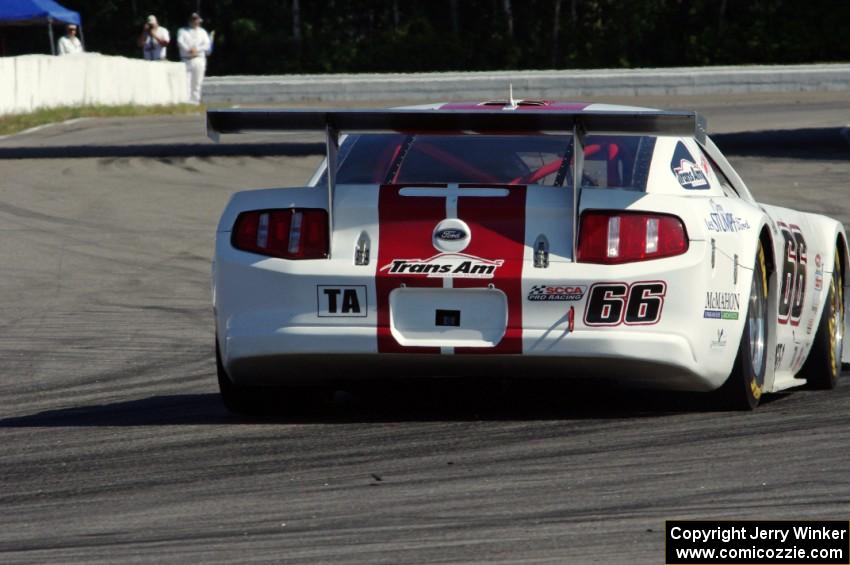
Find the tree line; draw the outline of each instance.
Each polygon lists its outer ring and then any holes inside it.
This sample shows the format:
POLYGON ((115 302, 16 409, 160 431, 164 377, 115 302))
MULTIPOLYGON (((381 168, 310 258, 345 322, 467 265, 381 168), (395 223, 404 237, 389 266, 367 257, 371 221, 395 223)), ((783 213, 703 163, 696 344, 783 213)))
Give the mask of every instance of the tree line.
MULTIPOLYGON (((692 66, 753 63, 764 64, 847 61, 850 57, 846 28, 850 23, 850 0, 512 0, 59 0, 65 6, 81 13, 87 50, 107 54, 141 56, 135 43, 146 16, 153 13, 174 37, 192 11, 201 11, 206 29, 216 31, 215 51, 209 62, 208 75, 242 74, 441 71, 466 70, 692 66)), ((50 51, 46 36, 38 27, 14 28, 0 28, 0 44, 5 55, 50 51)), ((177 61, 176 47, 169 47, 169 58, 177 61)))

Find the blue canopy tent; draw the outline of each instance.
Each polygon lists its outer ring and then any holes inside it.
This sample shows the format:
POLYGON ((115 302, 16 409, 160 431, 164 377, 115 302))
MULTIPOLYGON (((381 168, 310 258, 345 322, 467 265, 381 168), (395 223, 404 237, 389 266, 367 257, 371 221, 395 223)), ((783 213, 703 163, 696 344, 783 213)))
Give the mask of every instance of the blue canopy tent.
POLYGON ((56 45, 54 39, 52 25, 56 23, 78 25, 81 43, 83 39, 81 19, 79 13, 68 9, 52 0, 1 0, 0 5, 0 25, 31 25, 45 23, 47 24, 52 53, 56 55, 56 45))

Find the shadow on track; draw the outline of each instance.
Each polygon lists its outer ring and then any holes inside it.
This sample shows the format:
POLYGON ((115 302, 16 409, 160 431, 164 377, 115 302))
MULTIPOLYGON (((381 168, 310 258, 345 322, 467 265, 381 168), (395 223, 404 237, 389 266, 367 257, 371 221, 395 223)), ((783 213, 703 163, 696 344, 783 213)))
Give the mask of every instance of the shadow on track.
MULTIPOLYGON (((217 393, 165 395, 120 402, 43 411, 35 414, 0 420, 0 428, 216 425, 229 424, 330 424, 446 421, 505 421, 637 419, 662 417, 685 413, 719 411, 713 395, 628 390, 592 383, 567 386, 561 383, 541 382, 503 383, 499 385, 453 380, 445 382, 374 382, 352 391, 338 390, 294 398, 278 397, 262 417, 248 418, 226 412, 217 393)), ((762 400, 769 403, 787 395, 772 395, 762 400)))
POLYGON ((718 134, 710 136, 725 155, 826 160, 850 160, 850 128, 807 128, 791 130, 774 130, 718 134))
POLYGON ((13 147, 0 147, 0 159, 112 158, 145 157, 149 158, 166 157, 181 157, 286 156, 294 157, 318 155, 324 155, 326 146, 322 143, 289 143, 249 143, 239 144, 235 143, 217 144, 206 143, 190 144, 150 144, 128 145, 87 145, 35 147, 31 146, 13 147))

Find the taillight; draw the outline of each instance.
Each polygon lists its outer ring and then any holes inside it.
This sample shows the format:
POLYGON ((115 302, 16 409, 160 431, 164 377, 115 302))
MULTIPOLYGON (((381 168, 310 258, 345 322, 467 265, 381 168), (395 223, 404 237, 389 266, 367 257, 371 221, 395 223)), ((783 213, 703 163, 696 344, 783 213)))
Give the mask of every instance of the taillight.
POLYGON ((577 260, 582 262, 612 264, 649 260, 680 255, 688 250, 688 237, 683 223, 677 216, 649 213, 614 211, 588 211, 581 215, 577 260))
POLYGON ((264 255, 288 259, 313 259, 328 257, 328 213, 321 209, 305 209, 295 208, 279 210, 264 210, 244 212, 238 216, 234 225, 231 238, 232 244, 237 249, 264 255))

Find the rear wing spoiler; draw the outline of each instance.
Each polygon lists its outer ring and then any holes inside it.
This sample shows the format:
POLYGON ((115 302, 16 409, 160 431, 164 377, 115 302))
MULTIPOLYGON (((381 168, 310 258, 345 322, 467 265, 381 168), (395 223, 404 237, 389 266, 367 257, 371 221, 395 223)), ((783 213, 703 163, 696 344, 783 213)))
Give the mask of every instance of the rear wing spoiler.
POLYGON ((366 109, 216 109, 207 111, 207 136, 217 142, 220 134, 260 132, 320 131, 326 134, 327 149, 329 242, 333 235, 333 210, 340 132, 364 133, 371 132, 448 133, 460 135, 573 134, 574 143, 583 151, 574 151, 573 190, 573 260, 575 260, 583 160, 584 137, 589 133, 611 134, 675 135, 693 137, 703 145, 706 137, 706 121, 697 112, 649 110, 604 111, 514 110, 366 109))

